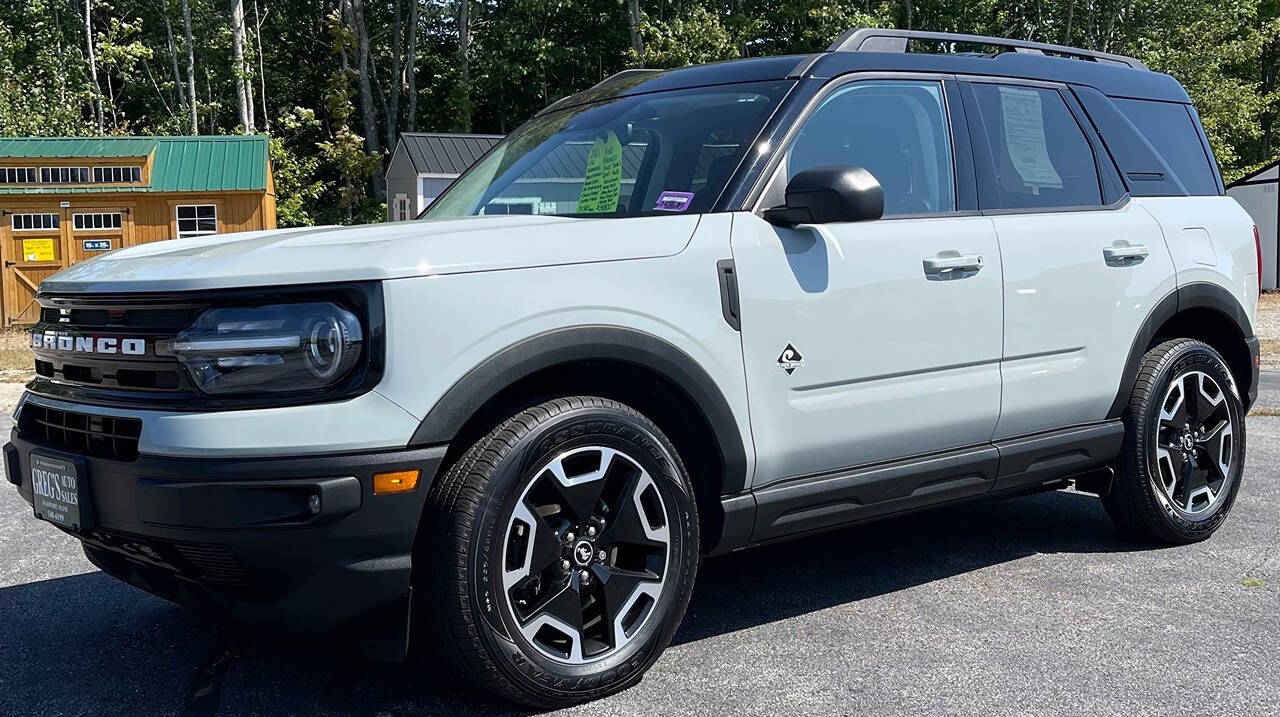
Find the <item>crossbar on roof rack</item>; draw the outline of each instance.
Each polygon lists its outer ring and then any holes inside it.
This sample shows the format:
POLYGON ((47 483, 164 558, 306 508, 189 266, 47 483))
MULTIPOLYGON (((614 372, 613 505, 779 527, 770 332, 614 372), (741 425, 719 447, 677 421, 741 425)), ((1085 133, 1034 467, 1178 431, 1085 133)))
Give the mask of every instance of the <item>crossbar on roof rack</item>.
POLYGON ((1103 63, 1120 65, 1138 69, 1147 69, 1143 62, 1135 58, 1116 54, 1058 45, 1011 39, 954 33, 917 31, 913 30, 861 28, 847 31, 828 47, 828 51, 907 53, 911 40, 978 44, 1006 48, 1015 52, 1031 54, 1050 54, 1103 63))

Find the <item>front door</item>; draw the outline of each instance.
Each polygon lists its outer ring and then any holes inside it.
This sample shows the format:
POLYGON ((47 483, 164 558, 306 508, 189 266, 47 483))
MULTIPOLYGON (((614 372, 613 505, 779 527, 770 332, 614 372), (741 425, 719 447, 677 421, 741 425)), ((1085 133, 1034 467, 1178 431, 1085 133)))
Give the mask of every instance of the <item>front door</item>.
POLYGON ((990 219, 957 212, 955 171, 943 83, 932 79, 861 80, 833 89, 802 124, 773 180, 782 183, 804 168, 822 165, 862 166, 876 176, 885 194, 885 218, 870 222, 777 228, 754 214, 735 215, 732 244, 740 291, 742 339, 757 467, 755 488, 779 480, 990 442, 999 412, 1002 321, 1000 252, 990 219))

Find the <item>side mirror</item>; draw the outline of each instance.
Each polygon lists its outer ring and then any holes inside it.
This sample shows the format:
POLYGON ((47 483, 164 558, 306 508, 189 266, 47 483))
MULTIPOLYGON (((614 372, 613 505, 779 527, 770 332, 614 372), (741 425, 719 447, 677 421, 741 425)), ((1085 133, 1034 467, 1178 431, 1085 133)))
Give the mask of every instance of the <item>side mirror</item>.
POLYGON ((879 183, 871 173, 861 167, 843 166, 817 166, 800 171, 789 181, 785 191, 785 205, 766 209, 763 215, 766 221, 779 226, 867 221, 882 218, 884 206, 883 192, 879 183))

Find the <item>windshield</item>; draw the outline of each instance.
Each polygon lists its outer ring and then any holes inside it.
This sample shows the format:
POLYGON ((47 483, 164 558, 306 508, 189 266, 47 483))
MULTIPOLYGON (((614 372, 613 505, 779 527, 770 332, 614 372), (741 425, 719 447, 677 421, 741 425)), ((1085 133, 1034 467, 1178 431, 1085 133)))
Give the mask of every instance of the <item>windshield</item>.
POLYGON ((428 219, 500 214, 530 214, 619 217, 709 210, 770 114, 793 83, 771 82, 729 85, 637 95, 538 115, 514 132, 468 171, 422 214, 428 219))

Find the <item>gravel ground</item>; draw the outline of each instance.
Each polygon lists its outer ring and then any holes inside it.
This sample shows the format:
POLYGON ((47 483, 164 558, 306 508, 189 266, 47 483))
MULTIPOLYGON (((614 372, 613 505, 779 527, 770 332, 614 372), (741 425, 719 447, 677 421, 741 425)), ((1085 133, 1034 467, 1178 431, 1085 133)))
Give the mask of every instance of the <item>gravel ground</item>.
MULTIPOLYGON (((565 714, 642 715, 914 714, 1123 715, 1133 714, 1274 715, 1280 696, 1280 460, 1280 417, 1250 417, 1248 471, 1233 516, 1212 540, 1192 546, 1160 549, 1119 538, 1095 499, 1068 491, 946 509, 706 561, 700 573, 692 604, 677 640, 642 683, 622 694, 565 714)), ((260 633, 246 635, 104 576, 87 563, 74 540, 32 517, 30 508, 8 487, 0 486, 0 715, 338 715, 488 715, 508 710, 464 691, 429 663, 388 666, 360 661, 344 644, 298 642, 260 633)), ((0 384, 0 433, 8 434, 10 408, 21 387, 0 384)))
POLYGON ((1263 295, 1260 300, 1255 334, 1263 341, 1262 368, 1280 372, 1280 292, 1272 291, 1263 295))

